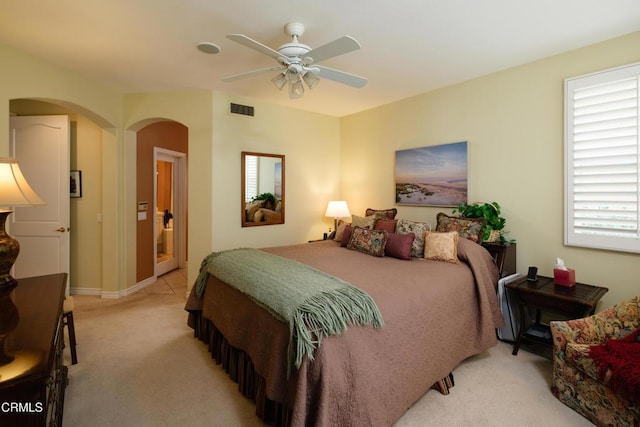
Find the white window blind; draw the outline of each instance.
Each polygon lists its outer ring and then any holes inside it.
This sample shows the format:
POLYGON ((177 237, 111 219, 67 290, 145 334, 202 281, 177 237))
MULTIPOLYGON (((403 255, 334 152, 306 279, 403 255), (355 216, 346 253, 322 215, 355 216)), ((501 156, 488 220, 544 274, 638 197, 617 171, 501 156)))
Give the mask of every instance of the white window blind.
POLYGON ((640 253, 640 168, 639 111, 640 63, 584 76, 565 80, 565 197, 565 244, 572 245, 640 253))
POLYGON ((249 202, 253 200, 258 194, 258 156, 247 155, 245 158, 245 202, 249 202))

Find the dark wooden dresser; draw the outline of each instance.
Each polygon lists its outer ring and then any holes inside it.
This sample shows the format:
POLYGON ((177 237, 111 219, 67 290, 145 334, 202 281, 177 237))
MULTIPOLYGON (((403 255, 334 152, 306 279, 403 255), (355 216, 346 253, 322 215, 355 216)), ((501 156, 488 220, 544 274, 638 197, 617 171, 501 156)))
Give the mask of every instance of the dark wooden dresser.
POLYGON ((65 389, 67 384, 67 367, 62 364, 62 350, 64 345, 62 311, 67 275, 63 273, 43 276, 20 279, 13 295, 20 317, 18 325, 7 340, 7 351, 15 357, 14 361, 0 368, 0 426, 60 426, 62 422, 65 389))

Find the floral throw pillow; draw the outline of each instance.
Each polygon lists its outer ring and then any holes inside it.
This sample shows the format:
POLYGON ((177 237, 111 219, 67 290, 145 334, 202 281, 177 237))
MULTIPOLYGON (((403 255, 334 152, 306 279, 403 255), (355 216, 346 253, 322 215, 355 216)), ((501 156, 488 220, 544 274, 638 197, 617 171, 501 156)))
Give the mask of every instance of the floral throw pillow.
POLYGON ((436 231, 441 232, 457 231, 460 237, 468 239, 480 244, 482 243, 483 232, 482 229, 486 222, 484 218, 462 218, 449 216, 441 212, 437 214, 437 222, 436 231))
POLYGON ((413 241, 411 253, 411 257, 423 257, 424 251, 424 236, 425 232, 430 231, 431 227, 428 223, 418 222, 403 219, 399 219, 397 223, 395 232, 398 234, 405 234, 414 233, 415 237, 413 241))
POLYGON ((370 216, 364 217, 353 215, 352 216, 352 220, 351 225, 355 227, 367 228, 368 229, 373 229, 375 224, 376 217, 372 215, 370 216))
POLYGON ((374 215, 379 219, 386 219, 393 220, 397 214, 397 209, 395 208, 379 210, 368 208, 367 210, 366 208, 365 216, 369 216, 374 215))
POLYGON ((384 251, 386 243, 388 239, 388 233, 384 230, 372 230, 361 228, 356 226, 352 228, 351 237, 347 245, 347 249, 355 250, 370 255, 380 257, 384 256, 384 251))

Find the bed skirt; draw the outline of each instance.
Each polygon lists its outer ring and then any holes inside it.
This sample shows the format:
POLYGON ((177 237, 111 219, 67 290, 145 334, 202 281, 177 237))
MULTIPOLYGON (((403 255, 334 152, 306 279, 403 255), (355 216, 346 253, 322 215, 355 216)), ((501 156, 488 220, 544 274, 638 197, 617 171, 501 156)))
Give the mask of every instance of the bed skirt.
MULTIPOLYGON (((189 311, 188 323, 194 330, 194 336, 209 346, 208 350, 215 362, 221 366, 232 380, 237 383, 240 393, 255 402, 256 408, 256 415, 265 422, 280 427, 289 427, 292 412, 290 408, 279 402, 273 401, 266 396, 264 378, 255 373, 253 364, 247 353, 230 345, 226 339, 211 321, 202 316, 202 311, 189 311)), ((454 385, 453 374, 450 374, 433 384, 432 388, 447 396, 454 385)))
POLYGON ((201 311, 190 311, 188 324, 194 329, 194 336, 209 346, 208 350, 216 363, 222 367, 230 378, 237 383, 240 393, 254 402, 256 406, 256 415, 265 422, 280 427, 286 427, 290 424, 291 410, 284 405, 268 398, 265 392, 265 379, 255 372, 253 364, 247 353, 230 345, 226 339, 210 320, 203 317, 201 311))

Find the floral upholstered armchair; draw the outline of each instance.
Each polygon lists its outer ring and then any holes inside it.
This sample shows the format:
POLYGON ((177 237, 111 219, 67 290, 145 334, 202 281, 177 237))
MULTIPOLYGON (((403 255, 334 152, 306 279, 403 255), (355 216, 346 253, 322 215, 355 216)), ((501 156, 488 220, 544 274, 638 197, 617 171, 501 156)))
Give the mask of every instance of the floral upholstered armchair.
POLYGON ((632 385, 636 393, 640 388, 639 380, 640 368, 637 363, 640 346, 638 339, 640 324, 640 297, 635 297, 584 319, 565 321, 554 321, 550 323, 554 346, 552 392, 559 400, 599 426, 640 426, 640 400, 636 394, 620 393, 620 388, 612 380, 613 373, 611 367, 603 366, 602 362, 593 358, 602 348, 609 348, 609 344, 630 343, 635 347, 625 347, 632 350, 633 359, 627 363, 622 373, 618 373, 626 382, 633 381, 632 385), (628 363, 632 363, 636 374, 635 379, 631 380, 628 363))

